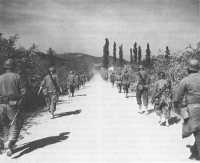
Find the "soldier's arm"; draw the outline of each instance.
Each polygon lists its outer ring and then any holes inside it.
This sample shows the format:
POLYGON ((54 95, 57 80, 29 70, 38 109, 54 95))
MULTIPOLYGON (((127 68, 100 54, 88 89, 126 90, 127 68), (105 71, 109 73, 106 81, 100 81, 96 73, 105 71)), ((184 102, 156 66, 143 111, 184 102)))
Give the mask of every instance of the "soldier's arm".
POLYGON ((176 91, 175 90, 174 101, 173 99, 175 108, 180 108, 181 106, 182 101, 184 97, 185 93, 187 89, 187 84, 185 80, 182 80, 179 85, 176 91))
POLYGON ((20 94, 21 95, 25 95, 27 91, 25 85, 25 84, 20 75, 17 75, 17 83, 20 94))

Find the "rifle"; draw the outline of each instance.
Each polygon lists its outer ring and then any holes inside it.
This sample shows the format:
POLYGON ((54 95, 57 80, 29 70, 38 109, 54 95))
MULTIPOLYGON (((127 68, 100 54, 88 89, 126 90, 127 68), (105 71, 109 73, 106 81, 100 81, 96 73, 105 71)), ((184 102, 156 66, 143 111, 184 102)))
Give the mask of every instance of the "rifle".
POLYGON ((56 89, 56 90, 60 95, 61 93, 61 91, 57 84, 58 83, 54 80, 50 71, 48 71, 48 73, 53 84, 56 89))
POLYGON ((167 89, 167 86, 166 85, 156 93, 153 95, 152 99, 152 103, 154 103, 155 99, 160 97, 163 92, 167 89))
POLYGON ((16 121, 17 117, 21 111, 21 106, 23 106, 25 99, 25 95, 24 95, 20 96, 20 97, 17 102, 16 105, 17 112, 16 113, 13 119, 9 125, 10 128, 14 123, 16 121))

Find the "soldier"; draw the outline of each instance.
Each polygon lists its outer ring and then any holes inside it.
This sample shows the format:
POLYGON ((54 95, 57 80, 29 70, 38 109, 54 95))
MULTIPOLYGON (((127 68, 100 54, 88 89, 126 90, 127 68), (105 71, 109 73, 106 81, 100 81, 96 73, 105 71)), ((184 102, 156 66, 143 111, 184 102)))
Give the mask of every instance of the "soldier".
POLYGON ((113 71, 110 76, 110 81, 112 84, 112 86, 114 86, 115 80, 115 73, 113 71))
POLYGON ((13 72, 14 68, 14 61, 13 59, 9 59, 5 61, 4 65, 5 73, 0 76, 0 112, 2 128, 1 135, 3 136, 1 140, 5 143, 0 142, 3 144, 4 149, 7 150, 7 155, 10 156, 12 155, 14 146, 17 140, 22 126, 23 120, 22 121, 23 115, 22 117, 24 106, 24 99, 26 92, 26 90, 24 86, 21 78, 19 74, 13 72), (5 119, 9 121, 4 122, 5 119))
POLYGON ((119 90, 119 93, 121 93, 122 85, 122 76, 120 71, 116 76, 116 83, 119 90))
POLYGON ((159 79, 155 84, 154 93, 152 99, 152 104, 154 104, 154 109, 159 117, 159 121, 160 125, 166 124, 164 125, 169 126, 170 113, 172 105, 171 106, 172 102, 171 83, 169 80, 165 79, 165 74, 164 72, 160 72, 158 73, 159 79))
POLYGON ((46 104, 50 113, 51 113, 52 119, 54 118, 54 113, 56 110, 56 106, 59 96, 59 95, 62 91, 60 86, 59 83, 58 77, 56 73, 56 69, 54 67, 50 67, 49 69, 49 73, 45 76, 41 84, 41 89, 42 87, 45 98, 46 104))
POLYGON ((188 158, 193 159, 195 159, 200 160, 200 76, 199 69, 200 69, 199 65, 199 61, 195 59, 190 59, 189 62, 188 73, 189 75, 181 80, 177 90, 175 94, 174 101, 174 105, 176 109, 178 108, 180 113, 181 113, 183 119, 184 119, 182 131, 182 137, 184 138, 189 136, 193 134, 195 139, 195 143, 191 148, 192 155, 188 158), (185 100, 185 104, 183 107, 182 103, 184 98, 187 100, 185 100))
POLYGON ((77 86, 75 86, 78 91, 80 88, 80 78, 78 73, 76 73, 75 78, 75 85, 77 86))
POLYGON ((125 70, 124 74, 122 76, 122 82, 123 88, 125 92, 126 96, 127 99, 128 97, 128 95, 130 83, 130 77, 128 71, 129 70, 125 70))
POLYGON ((137 82, 136 95, 137 103, 139 107, 139 113, 145 113, 145 110, 148 114, 148 92, 150 81, 149 75, 147 73, 144 69, 144 68, 141 64, 139 67, 139 71, 137 75, 137 82), (142 104, 144 105, 145 109, 143 109, 142 104))
POLYGON ((74 71, 70 71, 69 75, 68 76, 68 80, 70 91, 70 96, 73 97, 74 97, 75 87, 76 85, 75 80, 75 76, 73 72, 74 71))

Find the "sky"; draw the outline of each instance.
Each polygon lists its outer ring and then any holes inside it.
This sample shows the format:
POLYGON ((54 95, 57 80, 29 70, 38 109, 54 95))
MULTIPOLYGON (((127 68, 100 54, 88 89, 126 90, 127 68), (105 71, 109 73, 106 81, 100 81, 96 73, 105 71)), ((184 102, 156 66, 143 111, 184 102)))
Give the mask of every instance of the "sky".
POLYGON ((123 44, 124 54, 127 58, 129 55, 129 50, 136 40, 142 47, 143 53, 145 53, 146 43, 149 42, 153 54, 157 53, 158 49, 164 49, 167 44, 172 51, 183 49, 190 44, 195 47, 197 42, 200 41, 200 0, 0 0, 0 32, 6 36, 16 34, 18 34, 20 38, 18 42, 18 46, 29 47, 32 43, 36 43, 42 51, 46 51, 50 47, 54 49, 58 52, 80 52, 102 57, 102 50, 106 36, 110 41, 110 52, 112 55, 112 49, 113 41, 116 41, 117 45, 123 44))

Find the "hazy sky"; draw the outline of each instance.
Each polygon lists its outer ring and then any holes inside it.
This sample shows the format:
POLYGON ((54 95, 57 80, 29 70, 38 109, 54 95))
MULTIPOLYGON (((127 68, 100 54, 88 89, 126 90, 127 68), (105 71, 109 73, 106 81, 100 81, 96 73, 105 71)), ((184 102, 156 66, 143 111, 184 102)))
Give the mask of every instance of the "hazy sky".
POLYGON ((146 47, 146 42, 149 42, 151 48, 154 53, 160 48, 164 48, 167 44, 172 49, 183 49, 190 43, 196 46, 196 42, 200 40, 200 0, 0 0, 0 32, 7 34, 19 34, 20 38, 19 44, 28 47, 34 42, 39 46, 41 50, 46 50, 49 46, 60 52, 81 52, 88 53, 92 55, 101 56, 105 37, 110 38, 110 52, 112 52, 113 39, 117 41, 118 45, 123 43, 125 55, 129 56, 129 49, 135 41, 136 41, 143 46, 143 53, 146 47))

